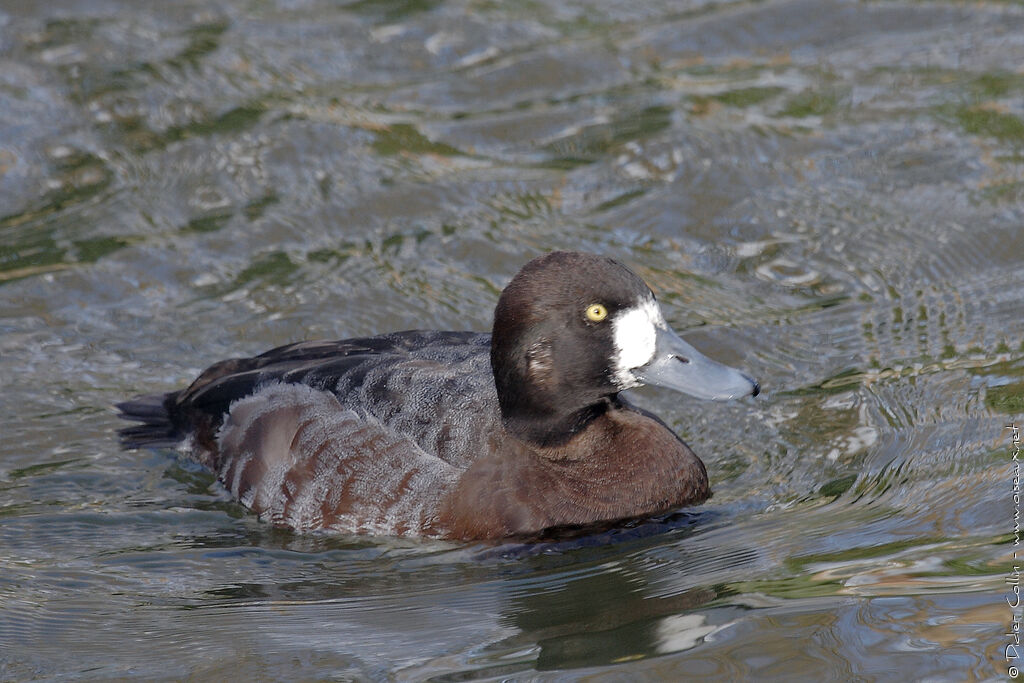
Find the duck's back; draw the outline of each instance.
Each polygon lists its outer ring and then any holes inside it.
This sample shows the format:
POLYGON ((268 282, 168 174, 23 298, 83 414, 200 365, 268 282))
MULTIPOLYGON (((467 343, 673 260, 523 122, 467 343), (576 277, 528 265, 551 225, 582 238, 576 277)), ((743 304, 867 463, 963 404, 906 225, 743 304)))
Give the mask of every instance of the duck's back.
POLYGON ((122 431, 123 441, 130 446, 165 445, 191 435, 196 459, 214 471, 234 496, 272 522, 299 530, 321 528, 394 534, 434 532, 439 494, 453 486, 460 475, 482 451, 500 419, 489 361, 489 335, 465 332, 413 331, 331 342, 303 342, 274 349, 256 357, 223 361, 208 368, 191 386, 183 391, 121 404, 124 416, 143 420, 145 424, 122 431))
POLYGON ((370 421, 376 421, 396 434, 413 441, 424 451, 462 470, 478 456, 486 437, 501 420, 489 359, 490 335, 467 332, 412 331, 334 343, 301 343, 278 350, 286 357, 327 354, 324 358, 309 360, 309 365, 286 372, 281 380, 300 383, 330 392, 343 407, 370 421))

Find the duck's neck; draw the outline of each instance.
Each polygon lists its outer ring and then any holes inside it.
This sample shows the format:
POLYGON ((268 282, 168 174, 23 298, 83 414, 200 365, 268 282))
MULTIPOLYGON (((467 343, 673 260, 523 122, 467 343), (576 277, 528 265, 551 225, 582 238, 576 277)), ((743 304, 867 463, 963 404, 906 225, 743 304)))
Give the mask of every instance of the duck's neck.
POLYGON ((510 414, 503 414, 502 419, 505 430, 514 437, 531 445, 547 448, 563 445, 585 429, 592 422, 614 408, 616 403, 614 396, 580 408, 561 410, 546 408, 528 411, 525 406, 517 406, 518 410, 510 414))

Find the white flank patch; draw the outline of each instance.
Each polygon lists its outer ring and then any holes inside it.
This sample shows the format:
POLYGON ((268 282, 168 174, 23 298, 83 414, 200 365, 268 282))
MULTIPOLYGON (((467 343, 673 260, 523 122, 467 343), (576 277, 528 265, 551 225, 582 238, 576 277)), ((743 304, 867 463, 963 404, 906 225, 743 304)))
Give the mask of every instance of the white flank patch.
POLYGON ((654 357, 656 348, 656 329, 666 325, 659 307, 653 298, 646 298, 638 301, 637 305, 623 311, 613 318, 613 341, 615 348, 615 356, 613 360, 615 375, 620 385, 624 388, 635 386, 639 383, 630 371, 647 363, 654 357))

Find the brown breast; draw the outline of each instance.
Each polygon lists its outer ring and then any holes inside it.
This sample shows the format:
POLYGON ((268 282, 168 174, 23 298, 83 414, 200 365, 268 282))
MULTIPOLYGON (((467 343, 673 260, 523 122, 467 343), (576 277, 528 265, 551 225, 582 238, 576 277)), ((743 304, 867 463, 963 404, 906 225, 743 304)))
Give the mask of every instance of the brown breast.
POLYGON ((674 433, 655 418, 631 409, 615 408, 593 422, 564 446, 549 448, 534 447, 504 434, 493 437, 489 454, 471 465, 441 504, 440 525, 447 537, 465 540, 530 535, 550 527, 580 525, 652 515, 706 500, 711 494, 704 465, 674 433))

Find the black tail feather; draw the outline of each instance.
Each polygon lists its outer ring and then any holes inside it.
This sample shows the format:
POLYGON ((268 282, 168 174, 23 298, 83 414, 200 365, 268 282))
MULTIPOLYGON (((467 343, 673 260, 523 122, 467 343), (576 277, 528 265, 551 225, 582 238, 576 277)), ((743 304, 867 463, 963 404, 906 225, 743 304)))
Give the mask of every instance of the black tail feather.
POLYGON ((121 429, 118 432, 122 448, 157 448, 174 447, 180 442, 183 436, 173 422, 169 409, 178 392, 141 396, 134 399, 116 404, 119 418, 142 423, 121 429))

